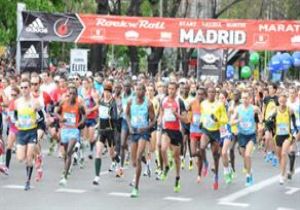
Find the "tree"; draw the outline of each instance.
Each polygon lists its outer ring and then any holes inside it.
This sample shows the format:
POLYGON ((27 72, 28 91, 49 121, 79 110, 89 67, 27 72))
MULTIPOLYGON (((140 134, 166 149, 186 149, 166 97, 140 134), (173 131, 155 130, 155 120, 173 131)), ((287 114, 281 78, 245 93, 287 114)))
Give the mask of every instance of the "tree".
MULTIPOLYGON (((104 65, 106 61, 107 47, 107 45, 99 44, 94 44, 96 45, 91 45, 91 67, 92 71, 103 71, 104 65)), ((109 14, 109 1, 107 0, 96 0, 97 6, 97 14, 109 14)))

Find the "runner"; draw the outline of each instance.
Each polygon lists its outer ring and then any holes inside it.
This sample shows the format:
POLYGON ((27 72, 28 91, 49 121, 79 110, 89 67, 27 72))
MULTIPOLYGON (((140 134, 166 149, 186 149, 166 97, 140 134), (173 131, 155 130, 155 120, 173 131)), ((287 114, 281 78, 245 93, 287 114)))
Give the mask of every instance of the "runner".
MULTIPOLYGON (((127 124, 125 112, 127 105, 128 100, 130 100, 133 96, 134 95, 132 90, 130 80, 129 82, 128 80, 124 82, 124 91, 122 95, 122 119, 123 117, 121 128, 121 166, 119 172, 121 176, 124 174, 124 170, 125 154, 125 150, 128 149, 128 145, 127 143, 129 132, 128 124, 127 124)), ((114 170, 113 167, 112 169, 114 170)))
POLYGON ((244 91, 241 96, 242 102, 234 111, 231 121, 233 125, 237 124, 238 128, 238 140, 241 153, 244 160, 244 167, 246 170, 246 181, 245 186, 249 186, 253 185, 254 180, 253 179, 252 167, 251 158, 256 142, 256 123, 260 123, 260 116, 261 114, 259 108, 255 106, 250 103, 250 97, 248 92, 244 91))
POLYGON ((287 176, 288 179, 291 180, 294 173, 295 167, 296 152, 297 146, 296 141, 299 141, 300 137, 300 132, 299 134, 300 128, 300 100, 299 102, 300 90, 298 93, 298 98, 297 96, 297 92, 296 88, 292 87, 289 90, 289 98, 287 104, 290 110, 291 110, 294 112, 296 120, 296 129, 291 123, 292 133, 293 137, 295 141, 293 141, 290 147, 288 156, 290 161, 289 160, 290 165, 289 170, 287 176), (298 132, 295 131, 298 130, 298 132))
POLYGON ((275 139, 277 155, 279 159, 280 165, 280 171, 279 182, 281 185, 284 184, 286 176, 286 166, 287 158, 290 146, 292 145, 293 141, 291 134, 291 123, 293 123, 293 127, 295 131, 295 133, 298 133, 298 128, 297 128, 295 115, 293 111, 287 107, 287 97, 285 94, 281 94, 279 98, 279 106, 275 113, 270 117, 270 121, 272 121, 274 125, 275 133, 275 139))
POLYGON ((210 142, 214 163, 214 171, 215 175, 214 176, 213 189, 218 191, 219 185, 219 179, 218 175, 219 169, 219 160, 220 156, 219 152, 220 146, 220 127, 225 126, 228 122, 228 117, 227 117, 225 105, 215 100, 216 93, 216 89, 212 86, 210 86, 207 91, 208 95, 207 99, 202 102, 200 107, 201 111, 201 126, 202 130, 201 143, 201 153, 200 170, 202 170, 202 164, 205 158, 205 150, 210 142))
POLYGON ((205 157, 204 160, 204 166, 203 175, 200 166, 201 157, 200 156, 200 143, 202 132, 200 128, 201 111, 200 106, 201 102, 206 99, 206 93, 204 88, 198 88, 195 99, 192 103, 190 107, 189 113, 190 129, 191 149, 192 157, 197 157, 198 175, 196 181, 196 182, 200 184, 202 175, 206 176, 208 172, 208 163, 205 157))
POLYGON ((80 141, 80 135, 79 128, 84 126, 84 123, 86 119, 84 107, 82 103, 78 98, 77 89, 74 85, 69 85, 68 92, 69 96, 63 101, 60 104, 57 111, 61 129, 61 135, 60 137, 61 143, 64 149, 64 169, 63 176, 59 183, 62 186, 66 186, 72 159, 72 156, 74 151, 74 147, 77 142, 80 141))
MULTIPOLYGON (((189 154, 189 170, 192 170, 193 168, 193 161, 191 157, 190 135, 190 124, 188 123, 182 123, 182 128, 181 128, 183 135, 183 147, 181 147, 181 168, 184 169, 185 167, 185 158, 187 150, 188 150, 189 154)), ((185 106, 185 110, 188 110, 192 101, 194 100, 194 97, 189 94, 190 92, 190 87, 187 80, 186 79, 182 79, 179 82, 181 86, 180 91, 180 97, 183 101, 185 106)))
MULTIPOLYGON (((36 171, 37 171, 35 179, 36 181, 40 181, 42 179, 43 175, 43 168, 42 170, 43 160, 41 148, 41 142, 44 137, 47 128, 44 119, 39 119, 39 121, 37 129, 37 135, 38 135, 36 147, 35 152, 35 163, 36 171)), ((46 115, 47 106, 51 103, 51 99, 47 92, 44 92, 40 91, 40 78, 37 76, 32 76, 31 79, 31 87, 32 93, 31 93, 33 97, 34 98, 40 102, 41 108, 43 112, 43 116, 47 116, 46 115)))
POLYGON ((99 133, 99 138, 96 144, 95 170, 95 177, 93 183, 95 185, 99 185, 100 177, 100 173, 102 161, 102 153, 105 145, 107 142, 109 149, 109 154, 112 161, 119 163, 120 161, 118 154, 115 152, 114 148, 115 144, 114 139, 114 133, 115 125, 117 118, 117 106, 115 101, 112 95, 112 85, 109 81, 105 83, 104 88, 103 98, 100 99, 99 104, 99 123, 98 127, 99 133))
MULTIPOLYGON (((232 144, 230 150, 230 162, 233 175, 233 177, 237 176, 235 174, 235 152, 236 144, 238 141, 237 135, 238 133, 238 129, 236 125, 231 125, 232 137, 232 144)), ((241 95, 239 90, 234 90, 233 93, 233 98, 230 102, 229 108, 228 111, 229 118, 231 119, 232 114, 233 116, 234 111, 239 104, 240 106, 240 101, 241 95)))
MULTIPOLYGON (((20 91, 18 87, 14 86, 11 89, 11 100, 7 103, 8 115, 9 133, 7 138, 6 155, 6 168, 8 169, 10 168, 10 164, 12 152, 16 139, 16 137, 18 130, 15 124, 16 123, 15 120, 14 114, 15 106, 14 108, 15 102, 15 101, 18 97, 20 93, 20 91)), ((8 175, 8 171, 7 169, 7 173, 8 175)))
POLYGON ((277 105, 278 107, 278 96, 276 96, 276 92, 278 88, 276 84, 273 84, 268 86, 268 93, 269 95, 264 98, 263 110, 263 114, 265 122, 264 126, 265 132, 265 137, 264 135, 265 140, 266 150, 266 154, 265 158, 266 162, 271 162, 274 167, 278 165, 278 160, 274 153, 275 149, 273 140, 274 132, 272 129, 274 126, 269 120, 271 115, 275 112, 276 108, 277 105))
MULTIPOLYGON (((114 91, 113 97, 116 103, 117 109, 117 118, 115 124, 115 135, 114 133, 115 144, 117 156, 119 156, 120 158, 121 152, 121 136, 122 118, 122 94, 121 96, 122 90, 122 86, 120 82, 118 81, 117 80, 114 84, 114 91)), ((116 177, 120 177, 124 174, 121 173, 123 172, 121 169, 120 164, 118 164, 116 170, 116 177)))
POLYGON ((89 142, 90 144, 90 151, 88 157, 89 159, 93 159, 93 151, 95 143, 94 135, 95 131, 95 125, 97 124, 96 119, 98 114, 97 112, 98 106, 96 102, 97 100, 98 102, 98 96, 96 92, 92 87, 93 82, 91 78, 83 78, 82 83, 82 88, 80 88, 79 93, 80 98, 84 101, 86 109, 87 118, 85 122, 85 126, 83 130, 82 129, 83 142, 89 142))
MULTIPOLYGON (((233 176, 233 170, 230 168, 229 163, 229 159, 228 155, 230 147, 231 147, 232 139, 233 139, 230 124, 229 126, 229 123, 222 126, 220 128, 220 136, 221 140, 220 144, 221 148, 221 153, 224 169, 224 176, 225 182, 226 184, 230 184, 232 182, 233 176)), ((227 103, 228 93, 224 90, 222 90, 219 95, 219 101, 225 105, 226 109, 227 111, 229 107, 228 101, 227 103)))
POLYGON ((27 178, 25 185, 25 189, 26 191, 30 189, 30 182, 32 174, 33 168, 34 152, 37 142, 37 122, 39 118, 43 120, 43 113, 42 108, 39 102, 32 97, 30 93, 30 81, 25 79, 21 81, 20 86, 22 96, 15 101, 14 110, 15 114, 16 126, 19 130, 17 134, 17 159, 20 161, 25 161, 27 178))
POLYGON ((132 136, 131 141, 132 139, 131 146, 131 158, 133 166, 136 170, 135 175, 135 181, 134 186, 132 190, 131 197, 139 197, 139 185, 140 177, 142 169, 141 161, 145 151, 146 146, 150 140, 150 130, 154 125, 155 121, 155 115, 153 106, 151 102, 147 98, 146 100, 145 94, 146 90, 144 84, 141 83, 136 86, 136 96, 129 100, 126 111, 126 117, 130 132, 132 136))
POLYGON ((187 118, 184 104, 182 100, 178 98, 176 94, 177 92, 177 84, 174 82, 170 82, 168 85, 168 95, 162 101, 160 113, 160 118, 159 122, 162 122, 162 126, 163 130, 162 131, 161 148, 164 170, 161 176, 161 180, 166 180, 170 168, 168 160, 167 152, 169 148, 172 150, 176 168, 176 174, 174 190, 176 192, 180 192, 181 188, 180 177, 180 152, 183 145, 183 139, 182 134, 180 130, 180 122, 187 122, 187 118))

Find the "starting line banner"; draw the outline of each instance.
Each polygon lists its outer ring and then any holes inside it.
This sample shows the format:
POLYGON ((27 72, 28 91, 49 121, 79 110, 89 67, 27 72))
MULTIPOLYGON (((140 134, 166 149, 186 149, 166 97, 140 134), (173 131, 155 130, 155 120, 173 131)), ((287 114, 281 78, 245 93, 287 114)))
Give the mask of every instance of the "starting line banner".
POLYGON ((300 50, 300 21, 250 20, 199 19, 165 18, 116 16, 108 16, 89 14, 54 14, 38 12, 31 12, 27 11, 22 13, 24 25, 20 37, 21 40, 72 42, 89 44, 98 43, 119 45, 140 46, 169 47, 192 48, 224 48, 251 50, 300 50))

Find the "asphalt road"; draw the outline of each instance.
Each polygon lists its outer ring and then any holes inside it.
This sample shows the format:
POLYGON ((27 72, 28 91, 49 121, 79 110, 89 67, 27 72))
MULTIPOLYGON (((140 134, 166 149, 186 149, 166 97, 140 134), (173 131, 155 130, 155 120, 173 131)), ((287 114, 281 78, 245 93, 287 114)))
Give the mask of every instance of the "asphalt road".
POLYGON ((9 176, 0 175, 0 210, 14 210, 18 209, 27 210, 53 209, 74 210, 128 209, 132 210, 151 209, 151 210, 160 209, 172 210, 181 209, 197 210, 201 209, 232 210, 236 209, 275 210, 300 210, 300 165, 299 156, 296 162, 296 173, 291 181, 284 184, 280 186, 278 180, 279 168, 275 168, 263 161, 263 154, 259 151, 255 151, 253 159, 254 185, 248 188, 244 186, 245 177, 242 173, 242 162, 240 157, 238 157, 237 164, 237 177, 232 184, 226 185, 221 174, 220 183, 220 187, 218 191, 212 190, 212 184, 213 178, 211 173, 205 178, 201 184, 196 184, 196 170, 189 171, 186 169, 182 171, 181 179, 182 181, 182 190, 179 194, 173 192, 175 172, 171 171, 168 179, 164 182, 155 180, 155 176, 150 177, 142 177, 140 187, 140 198, 129 198, 131 190, 129 183, 133 177, 134 170, 130 167, 126 169, 124 178, 116 178, 114 173, 107 173, 110 163, 109 158, 105 158, 102 165, 101 183, 97 188, 91 184, 94 177, 94 169, 93 161, 87 160, 84 169, 80 169, 78 166, 74 167, 72 174, 69 179, 67 187, 63 188, 58 185, 63 166, 62 160, 54 156, 49 157, 45 155, 44 169, 45 175, 42 181, 38 183, 32 181, 33 188, 26 193, 23 189, 25 177, 25 169, 23 164, 16 161, 15 156, 12 157, 11 169, 9 176))

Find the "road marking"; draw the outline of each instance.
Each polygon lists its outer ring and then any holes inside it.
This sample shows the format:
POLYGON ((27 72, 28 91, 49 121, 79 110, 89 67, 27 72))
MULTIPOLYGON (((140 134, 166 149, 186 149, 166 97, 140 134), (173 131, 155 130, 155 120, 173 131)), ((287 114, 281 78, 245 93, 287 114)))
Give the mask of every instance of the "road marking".
POLYGON ((282 207, 278 207, 277 210, 294 210, 296 209, 282 207))
MULTIPOLYGON (((238 191, 229 195, 219 199, 219 204, 222 205, 225 203, 235 203, 234 201, 249 194, 259 191, 264 188, 274 183, 278 182, 279 178, 278 174, 277 176, 274 176, 266 180, 260 182, 249 187, 238 191)), ((298 168, 295 170, 295 174, 296 174, 300 173, 300 168, 298 168)), ((245 208, 247 204, 248 203, 240 203, 237 205, 243 205, 245 208)))
POLYGON ((192 200, 191 198, 176 197, 166 197, 162 198, 165 200, 169 200, 183 202, 188 202, 192 200))
POLYGON ((289 190, 285 192, 285 194, 290 195, 291 195, 297 192, 298 191, 300 191, 300 188, 291 187, 287 187, 285 188, 289 190))
POLYGON ((217 204, 222 205, 232 206, 239 207, 247 207, 250 205, 246 203, 241 203, 227 202, 220 202, 217 204))
POLYGON ((109 193, 109 195, 123 197, 130 197, 131 194, 129 193, 116 192, 113 192, 109 193))
MULTIPOLYGON (((26 186, 20 185, 5 185, 3 186, 2 187, 2 188, 11 189, 20 189, 24 190, 24 187, 26 186)), ((30 186, 31 189, 35 188, 33 187, 35 186, 30 186)))
POLYGON ((67 193, 72 193, 79 194, 87 192, 85 191, 87 190, 75 189, 61 188, 59 189, 58 189, 54 192, 67 193))

